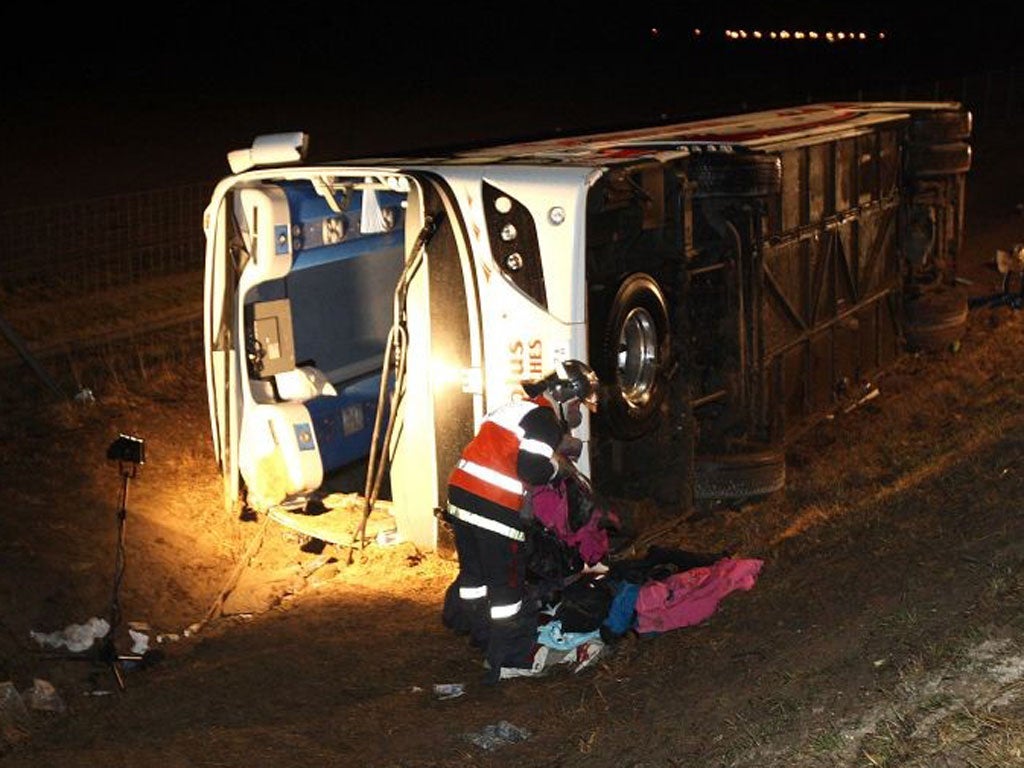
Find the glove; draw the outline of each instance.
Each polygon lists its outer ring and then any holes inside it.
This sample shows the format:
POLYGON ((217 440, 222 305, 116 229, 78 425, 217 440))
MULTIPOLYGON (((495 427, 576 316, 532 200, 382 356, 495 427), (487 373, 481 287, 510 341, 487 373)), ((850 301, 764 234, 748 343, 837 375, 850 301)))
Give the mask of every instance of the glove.
POLYGON ((566 483, 568 495, 568 524, 571 531, 576 532, 588 523, 595 511, 594 501, 587 487, 581 481, 581 476, 577 474, 566 483))
POLYGON ((519 518, 524 522, 530 522, 533 518, 533 495, 531 491, 524 494, 521 506, 519 512, 519 518))
POLYGON ((555 475, 548 483, 551 484, 572 476, 576 475, 576 469, 571 460, 557 451, 552 457, 552 460, 555 464, 557 468, 555 475))
POLYGON ((583 444, 581 440, 568 434, 563 439, 555 451, 573 461, 578 460, 582 453, 583 444))

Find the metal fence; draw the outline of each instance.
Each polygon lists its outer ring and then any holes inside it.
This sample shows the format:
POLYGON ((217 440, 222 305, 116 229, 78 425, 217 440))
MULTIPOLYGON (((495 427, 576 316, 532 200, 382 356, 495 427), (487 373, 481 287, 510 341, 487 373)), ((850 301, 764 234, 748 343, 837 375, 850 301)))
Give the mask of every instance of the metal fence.
POLYGON ((111 196, 36 208, 0 212, 0 289, 11 294, 41 289, 46 297, 91 293, 201 267, 204 249, 202 213, 213 189, 213 183, 203 183, 138 193, 111 196))

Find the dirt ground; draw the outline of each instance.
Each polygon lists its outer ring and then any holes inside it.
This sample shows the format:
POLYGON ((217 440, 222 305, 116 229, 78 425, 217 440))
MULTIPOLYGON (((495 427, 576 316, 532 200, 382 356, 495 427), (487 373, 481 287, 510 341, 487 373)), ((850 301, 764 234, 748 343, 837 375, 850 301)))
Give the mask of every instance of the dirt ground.
MULTIPOLYGON (((592 669, 483 687, 479 654, 440 626, 441 594, 456 572, 456 563, 406 545, 322 548, 274 522, 242 521, 224 512, 211 448, 200 355, 96 382, 92 404, 8 396, 0 413, 0 467, 7 505, 0 522, 0 678, 24 692, 38 678, 54 685, 65 711, 30 711, 11 720, 0 735, 0 764, 16 766, 417 766, 1001 766, 1024 765, 1024 362, 1024 318, 1010 307, 974 310, 960 351, 905 357, 876 382, 881 395, 860 408, 827 421, 791 447, 785 492, 761 503, 699 515, 623 502, 636 517, 658 527, 657 544, 704 552, 727 550, 766 561, 755 589, 731 596, 701 625, 651 638, 625 637, 592 669), (104 453, 121 431, 146 438, 147 463, 128 485, 124 577, 119 592, 125 622, 139 622, 160 659, 126 672, 126 688, 118 692, 109 664, 68 660, 33 641, 30 631, 52 632, 110 614, 121 475, 104 453), (504 720, 529 733, 525 740, 487 751, 466 738, 504 720), (440 701, 431 690, 437 683, 464 683, 464 696, 440 701)), ((978 136, 969 186, 967 259, 962 272, 973 295, 991 293, 1000 277, 988 267, 996 249, 1024 240, 1023 149, 1013 136, 991 130, 978 136)), ((118 649, 132 645, 123 626, 118 649)))

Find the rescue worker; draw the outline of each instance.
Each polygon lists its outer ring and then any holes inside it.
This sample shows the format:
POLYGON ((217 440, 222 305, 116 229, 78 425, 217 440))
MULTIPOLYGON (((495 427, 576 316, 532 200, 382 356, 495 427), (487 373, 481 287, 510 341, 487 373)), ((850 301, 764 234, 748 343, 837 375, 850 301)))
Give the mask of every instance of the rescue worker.
POLYGON ((496 683, 502 667, 529 668, 536 637, 539 603, 532 599, 527 589, 524 544, 530 521, 530 487, 543 487, 576 471, 573 461, 579 457, 582 444, 570 431, 582 422, 581 406, 596 411, 599 381, 591 367, 577 360, 566 360, 542 380, 522 382, 527 399, 506 404, 488 415, 449 476, 447 517, 453 528, 460 572, 446 594, 443 618, 445 626, 470 636, 471 643, 484 650, 488 669, 485 682, 496 683))

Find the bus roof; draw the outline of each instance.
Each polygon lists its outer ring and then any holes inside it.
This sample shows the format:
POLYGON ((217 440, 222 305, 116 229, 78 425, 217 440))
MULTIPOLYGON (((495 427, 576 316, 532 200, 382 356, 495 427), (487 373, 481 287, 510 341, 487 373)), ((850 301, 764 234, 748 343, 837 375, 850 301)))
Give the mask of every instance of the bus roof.
POLYGON ((530 164, 609 165, 645 157, 686 154, 695 151, 717 150, 730 151, 773 151, 800 144, 815 143, 847 133, 856 134, 876 125, 904 121, 917 111, 961 110, 958 102, 923 102, 838 102, 820 103, 650 127, 522 142, 455 151, 449 155, 363 159, 345 162, 363 165, 447 165, 530 164))

